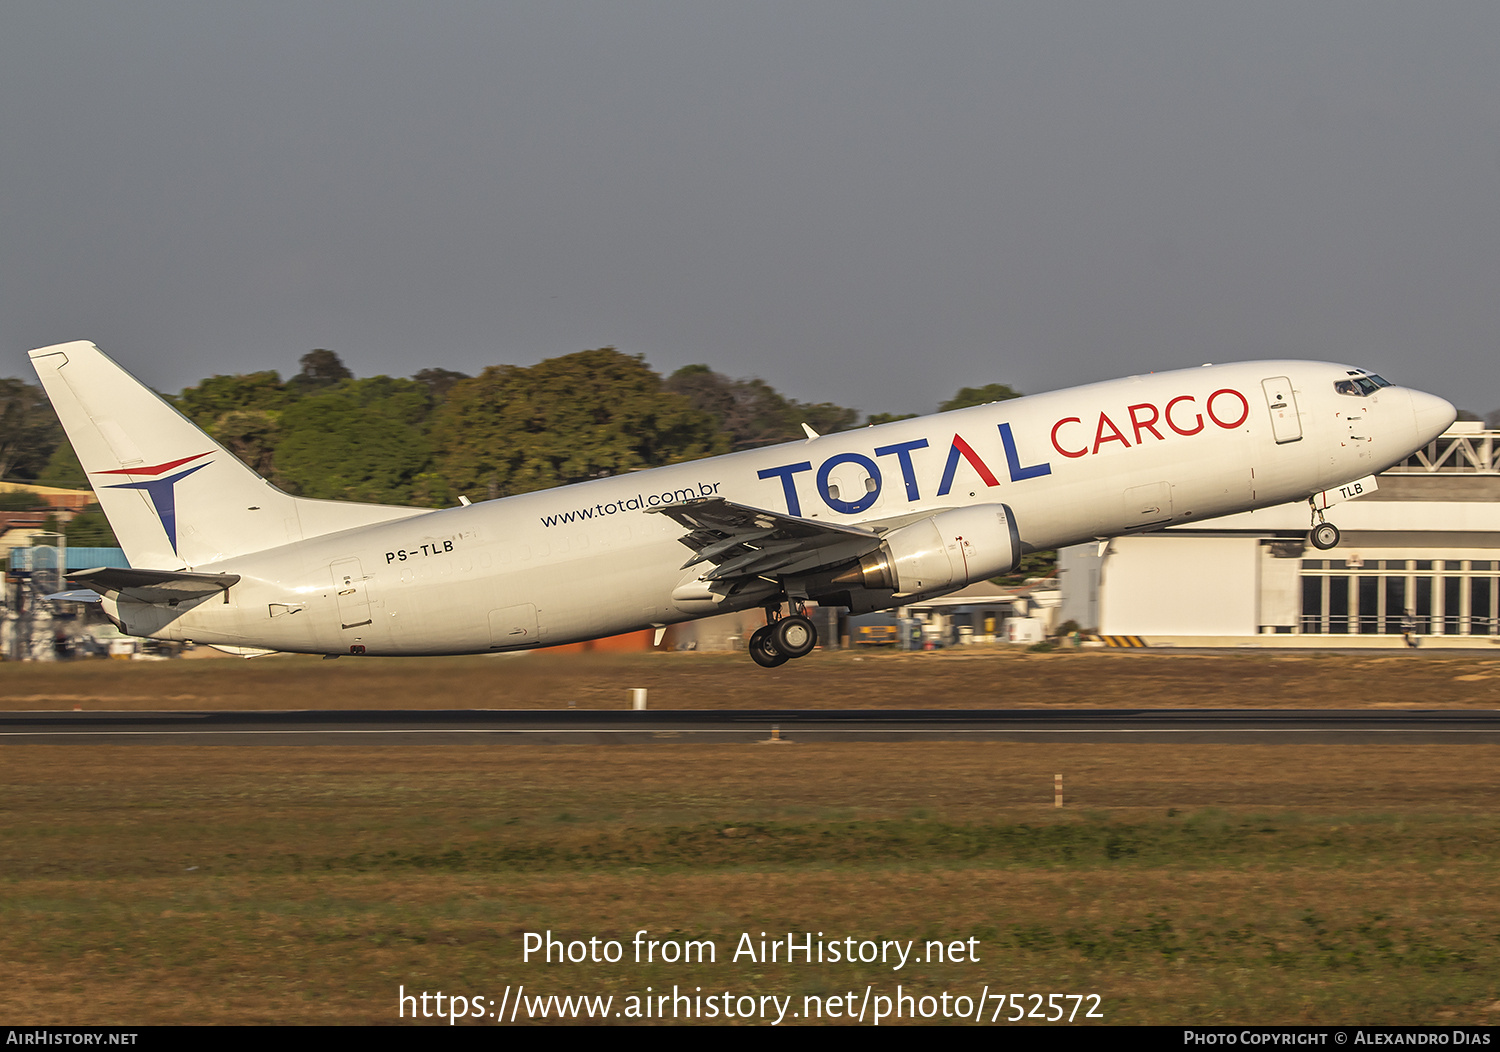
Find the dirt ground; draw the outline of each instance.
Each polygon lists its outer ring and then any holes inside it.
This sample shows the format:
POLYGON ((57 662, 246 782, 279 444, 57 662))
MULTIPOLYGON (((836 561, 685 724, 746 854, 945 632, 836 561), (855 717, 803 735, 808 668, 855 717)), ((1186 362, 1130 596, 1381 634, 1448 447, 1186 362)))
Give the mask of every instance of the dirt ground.
POLYGON ((759 669, 742 654, 657 653, 635 654, 536 654, 446 658, 345 658, 335 661, 298 656, 202 661, 115 661, 0 665, 0 711, 36 710, 245 709, 316 709, 627 708, 632 688, 647 688, 651 708, 1194 708, 1500 708, 1500 653, 1381 652, 1365 653, 1067 651, 1044 654, 978 647, 937 653, 821 652, 774 670, 759 669))

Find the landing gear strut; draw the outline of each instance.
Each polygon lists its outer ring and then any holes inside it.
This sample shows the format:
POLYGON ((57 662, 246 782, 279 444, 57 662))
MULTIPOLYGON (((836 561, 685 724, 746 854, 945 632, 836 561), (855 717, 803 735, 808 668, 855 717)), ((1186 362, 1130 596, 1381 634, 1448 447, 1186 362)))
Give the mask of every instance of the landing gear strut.
POLYGON ((793 658, 799 658, 811 653, 817 644, 817 633, 812 621, 805 614, 800 603, 794 606, 795 612, 781 617, 779 604, 766 607, 767 624, 752 634, 748 647, 752 659, 761 667, 774 668, 793 658))
POLYGON ((1313 512, 1316 519, 1309 534, 1309 540, 1313 547, 1319 550, 1328 550, 1337 546, 1340 541, 1340 532, 1338 528, 1324 519, 1323 511, 1314 505, 1313 512))

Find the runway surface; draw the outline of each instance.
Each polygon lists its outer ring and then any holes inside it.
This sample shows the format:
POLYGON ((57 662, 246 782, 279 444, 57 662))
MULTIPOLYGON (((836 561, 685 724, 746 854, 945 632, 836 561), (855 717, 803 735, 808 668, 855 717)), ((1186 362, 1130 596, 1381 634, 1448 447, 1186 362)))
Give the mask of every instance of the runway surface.
POLYGON ((663 710, 639 711, 569 710, 396 710, 17 712, 0 714, 0 744, 397 745, 505 742, 516 744, 629 744, 685 742, 710 743, 782 741, 959 741, 1249 743, 1373 743, 1500 744, 1500 710, 1167 710, 1163 709, 929 710, 663 710))

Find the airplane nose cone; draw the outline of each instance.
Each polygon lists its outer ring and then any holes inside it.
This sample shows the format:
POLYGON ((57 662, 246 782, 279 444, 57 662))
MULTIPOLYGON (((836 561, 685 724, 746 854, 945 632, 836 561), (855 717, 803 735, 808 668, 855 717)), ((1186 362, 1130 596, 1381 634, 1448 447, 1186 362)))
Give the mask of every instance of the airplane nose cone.
POLYGON ((1448 429, 1456 419, 1457 411, 1453 405, 1441 397, 1417 391, 1411 391, 1410 395, 1418 434, 1424 444, 1431 441, 1448 429))

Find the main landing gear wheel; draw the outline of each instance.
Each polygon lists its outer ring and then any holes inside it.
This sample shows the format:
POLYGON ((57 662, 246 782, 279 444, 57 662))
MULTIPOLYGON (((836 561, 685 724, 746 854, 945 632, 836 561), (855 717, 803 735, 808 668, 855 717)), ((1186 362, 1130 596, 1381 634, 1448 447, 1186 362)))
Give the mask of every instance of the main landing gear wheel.
POLYGON ((779 619, 772 626, 771 638, 777 650, 790 659, 798 658, 808 655, 817 645, 817 635, 815 627, 810 619, 802 615, 796 614, 779 619))
POLYGON ((777 647, 773 635, 775 624, 765 626, 755 631, 750 638, 748 648, 751 658, 760 666, 766 668, 776 668, 790 659, 777 647))
POLYGON ((1333 524, 1325 522, 1315 525, 1310 533, 1310 540, 1312 545, 1319 550, 1328 550, 1338 546, 1340 539, 1340 532, 1333 524))

